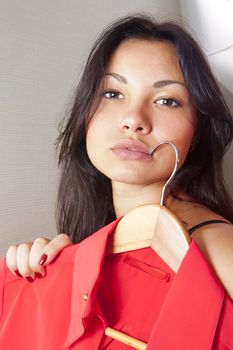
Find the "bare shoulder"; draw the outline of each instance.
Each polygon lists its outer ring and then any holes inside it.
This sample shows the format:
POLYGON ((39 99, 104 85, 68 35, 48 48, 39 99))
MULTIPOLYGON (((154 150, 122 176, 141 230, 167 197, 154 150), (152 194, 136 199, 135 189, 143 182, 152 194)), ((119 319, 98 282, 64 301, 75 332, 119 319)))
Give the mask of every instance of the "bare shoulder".
POLYGON ((187 230, 201 223, 211 220, 220 220, 228 222, 226 223, 214 223, 203 226, 199 228, 192 233, 192 237, 197 243, 206 259, 212 267, 231 299, 233 299, 233 226, 227 219, 211 210, 203 204, 190 200, 192 201, 175 202, 176 205, 175 210, 177 214, 183 222, 187 229, 187 230))
POLYGON ((192 234, 192 238, 196 241, 201 250, 203 254, 214 270, 224 287, 231 299, 233 299, 233 225, 225 223, 219 223, 217 224, 211 224, 203 227, 199 229, 192 234))

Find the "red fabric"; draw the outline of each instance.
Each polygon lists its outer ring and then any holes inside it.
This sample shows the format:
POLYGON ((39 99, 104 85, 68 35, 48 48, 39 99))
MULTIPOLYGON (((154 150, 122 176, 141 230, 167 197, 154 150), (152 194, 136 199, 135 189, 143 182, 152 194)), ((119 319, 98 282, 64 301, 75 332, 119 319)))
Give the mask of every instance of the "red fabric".
MULTIPOLYGON (((131 252, 115 254, 105 258, 100 284, 97 295, 101 307, 109 326, 137 338, 147 342, 160 310, 172 281, 174 273, 151 248, 142 248, 131 252)), ((105 336, 101 345, 107 349, 119 349, 119 342, 105 336)), ((121 349, 130 349, 127 345, 121 349)))
POLYGON ((105 256, 108 239, 113 232, 119 220, 118 219, 78 244, 64 249, 56 260, 48 266, 46 278, 30 283, 9 273, 3 258, 0 265, 0 349, 13 350, 18 349, 29 350, 93 350, 97 349, 126 350, 131 348, 104 335, 105 326, 110 326, 148 343, 147 350, 209 350, 226 350, 233 349, 233 302, 225 293, 221 284, 203 257, 195 241, 193 241, 176 275, 150 247, 128 252, 105 256), (87 301, 82 297, 88 293, 87 301))

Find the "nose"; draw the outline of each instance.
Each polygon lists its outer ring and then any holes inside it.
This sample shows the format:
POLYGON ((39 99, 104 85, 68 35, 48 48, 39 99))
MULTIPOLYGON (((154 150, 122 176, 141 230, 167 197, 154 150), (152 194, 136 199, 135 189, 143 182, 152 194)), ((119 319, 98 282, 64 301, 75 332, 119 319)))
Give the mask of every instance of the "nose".
POLYGON ((145 135, 150 133, 152 129, 152 127, 150 119, 141 111, 129 111, 129 112, 125 114, 125 116, 121 119, 120 124, 120 129, 125 132, 130 132, 145 135))

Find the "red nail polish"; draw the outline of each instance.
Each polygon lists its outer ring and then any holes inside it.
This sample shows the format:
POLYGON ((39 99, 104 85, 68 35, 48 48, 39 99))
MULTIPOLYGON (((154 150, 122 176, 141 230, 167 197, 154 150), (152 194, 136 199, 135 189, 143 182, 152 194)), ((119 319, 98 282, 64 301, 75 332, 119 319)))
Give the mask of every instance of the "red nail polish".
POLYGON ((35 281, 34 280, 33 278, 29 276, 30 277, 26 277, 27 281, 31 283, 35 281))
POLYGON ((43 277, 43 275, 41 273, 37 272, 34 273, 35 277, 39 278, 39 279, 43 277))
POLYGON ((22 277, 22 275, 20 274, 18 270, 13 271, 15 272, 15 273, 18 277, 22 277))
POLYGON ((40 265, 44 265, 47 260, 48 257, 47 254, 43 254, 39 263, 40 265))

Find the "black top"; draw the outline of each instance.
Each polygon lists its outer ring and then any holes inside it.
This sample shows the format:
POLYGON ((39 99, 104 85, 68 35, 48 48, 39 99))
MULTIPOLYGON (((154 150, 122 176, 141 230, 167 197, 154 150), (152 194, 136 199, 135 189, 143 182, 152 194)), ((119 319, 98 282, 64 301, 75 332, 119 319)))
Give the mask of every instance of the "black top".
POLYGON ((191 235, 194 231, 203 226, 214 223, 225 223, 229 224, 228 222, 221 220, 208 220, 210 221, 206 221, 198 224, 188 230, 188 231, 190 234, 191 235))

